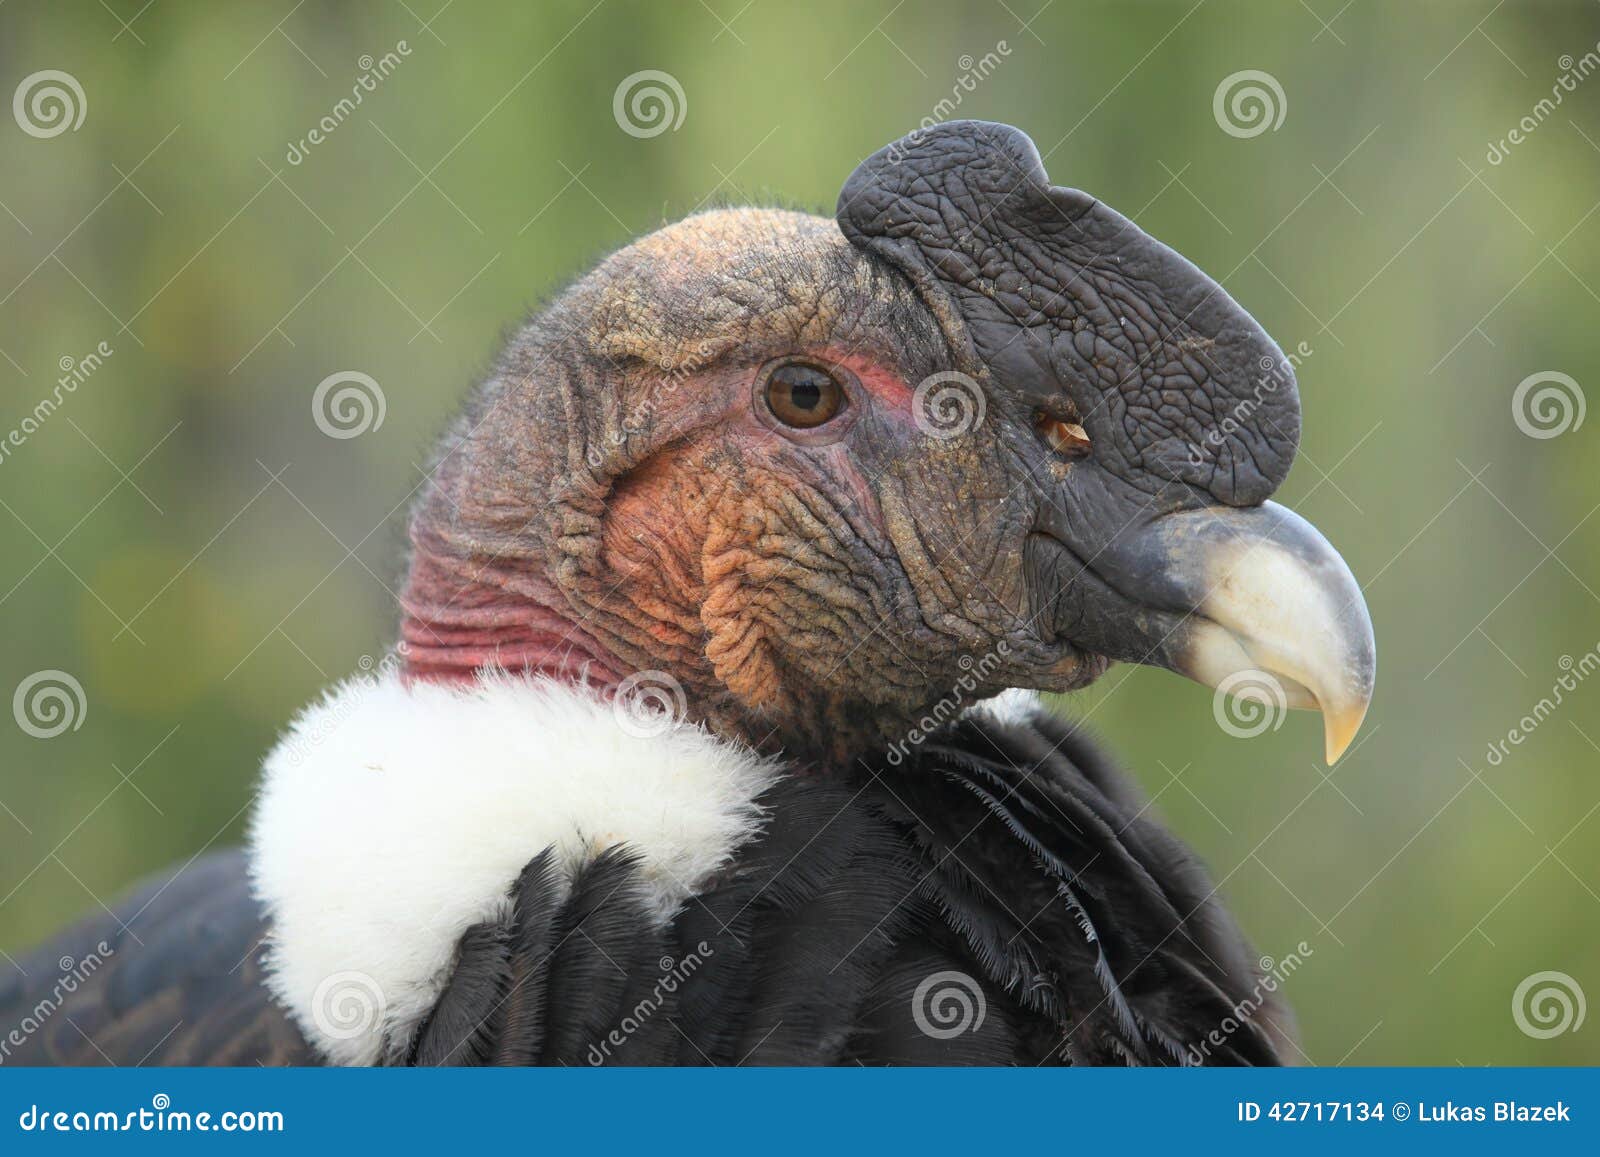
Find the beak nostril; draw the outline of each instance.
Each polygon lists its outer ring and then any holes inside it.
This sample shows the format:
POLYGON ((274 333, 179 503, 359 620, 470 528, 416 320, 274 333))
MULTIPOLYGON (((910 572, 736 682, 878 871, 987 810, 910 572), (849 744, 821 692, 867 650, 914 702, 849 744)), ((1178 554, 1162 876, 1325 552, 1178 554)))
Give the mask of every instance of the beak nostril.
POLYGON ((1091 441, 1083 426, 1075 422, 1069 422, 1042 412, 1036 414, 1035 425, 1041 437, 1053 452, 1065 458, 1076 459, 1086 456, 1091 450, 1091 441))

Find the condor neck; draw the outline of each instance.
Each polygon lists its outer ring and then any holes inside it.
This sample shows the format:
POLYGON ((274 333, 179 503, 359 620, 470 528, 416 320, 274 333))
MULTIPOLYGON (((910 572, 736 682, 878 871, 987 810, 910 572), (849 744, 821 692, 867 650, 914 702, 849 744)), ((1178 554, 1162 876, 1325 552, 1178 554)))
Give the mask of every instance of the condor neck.
POLYGON ((414 562, 401 603, 401 640, 406 678, 434 682, 472 682, 484 671, 504 671, 542 676, 564 682, 615 685, 626 670, 590 632, 557 609, 562 599, 551 583, 523 572, 418 558, 414 562))

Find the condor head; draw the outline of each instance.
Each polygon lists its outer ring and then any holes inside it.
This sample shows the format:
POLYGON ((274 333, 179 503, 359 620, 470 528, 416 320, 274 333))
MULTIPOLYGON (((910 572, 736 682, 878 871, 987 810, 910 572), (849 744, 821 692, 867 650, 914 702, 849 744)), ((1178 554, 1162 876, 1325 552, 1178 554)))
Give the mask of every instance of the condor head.
POLYGON ((450 437, 411 524, 413 563, 403 600, 409 669, 416 678, 451 679, 496 666, 638 688, 720 731, 803 755, 838 757, 891 739, 956 688, 964 702, 1014 686, 1066 692, 1094 680, 1113 659, 1162 666, 1218 687, 1269 685, 1283 703, 1322 710, 1330 762, 1349 745, 1371 698, 1376 654, 1365 603, 1345 563, 1313 526, 1268 499, 1286 476, 1298 445, 1300 414, 1292 365, 1247 313, 1196 267, 1087 194, 1050 185, 1032 142, 1007 125, 957 121, 906 137, 867 159, 844 184, 835 220, 773 210, 722 210, 698 215, 649 235, 605 260, 514 338, 450 437))

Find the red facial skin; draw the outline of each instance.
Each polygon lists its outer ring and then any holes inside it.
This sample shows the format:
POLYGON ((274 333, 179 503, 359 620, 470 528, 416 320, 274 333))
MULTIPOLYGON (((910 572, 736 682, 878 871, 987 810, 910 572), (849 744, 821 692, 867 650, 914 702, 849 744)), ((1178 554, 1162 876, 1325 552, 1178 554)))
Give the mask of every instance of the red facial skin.
POLYGON ((816 351, 817 356, 849 369, 873 397, 878 406, 901 415, 909 422, 913 388, 894 371, 867 357, 856 352, 830 349, 816 351))
POLYGON ((471 683, 480 670, 526 671, 564 681, 586 681, 613 685, 621 676, 608 665, 608 656, 585 632, 536 601, 514 595, 483 574, 480 585, 466 582, 431 559, 418 558, 403 598, 401 632, 406 678, 449 683, 471 683))
MULTIPOLYGON (((427 526, 412 525, 413 561, 401 602, 405 679, 468 685, 484 670, 521 671, 562 681, 614 686, 635 666, 618 660, 569 608, 564 597, 537 567, 502 558, 469 563, 430 549, 427 526)), ((684 501, 675 461, 683 452, 676 446, 617 481, 607 500, 606 553, 624 564, 644 546, 659 556, 697 557, 699 543, 661 543, 658 534, 638 538, 629 528, 692 527, 692 523, 671 516, 684 501)), ((912 389, 902 376, 856 351, 825 347, 793 352, 848 370, 859 386, 849 403, 910 423, 912 389)), ((752 372, 724 391, 728 401, 724 419, 709 423, 687 444, 729 436, 750 438, 759 445, 785 435, 767 415, 757 415, 752 372)), ((873 522, 880 518, 868 481, 852 465, 846 445, 816 445, 815 454, 852 493, 857 511, 873 522)), ((691 379, 674 395, 685 402, 718 387, 691 379)), ((702 594, 704 575, 679 573, 673 583, 702 594)), ((681 646, 686 640, 681 631, 663 626, 661 644, 681 646)), ((858 414, 840 416, 853 422, 858 414)))

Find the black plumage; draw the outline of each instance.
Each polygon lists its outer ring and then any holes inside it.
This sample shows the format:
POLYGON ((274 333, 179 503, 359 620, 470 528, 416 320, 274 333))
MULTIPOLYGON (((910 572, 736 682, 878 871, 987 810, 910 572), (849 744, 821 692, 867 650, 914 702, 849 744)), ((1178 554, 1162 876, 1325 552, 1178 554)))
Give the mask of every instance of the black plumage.
POLYGON ((316 1064, 318 1059, 272 999, 264 983, 265 930, 249 887, 244 853, 231 851, 206 855, 138 885, 110 911, 89 916, 0 972, 0 1059, 12 1065, 269 1065, 316 1064), (94 969, 67 991, 64 978, 83 973, 92 960, 94 969))
MULTIPOLYGON (((1133 790, 1071 726, 1042 714, 1030 723, 1000 724, 978 714, 933 734, 905 759, 794 773, 767 792, 765 830, 663 928, 651 918, 634 855, 614 848, 564 876, 549 852, 533 858, 512 888, 506 919, 472 927, 461 937, 450 982, 402 1054, 412 1064, 1058 1064, 1276 1063, 1284 1026, 1270 1001, 1261 1008, 1252 956, 1191 854, 1159 826, 1133 790)), ((9 1064, 307 1064, 317 1059, 262 985, 262 947, 271 940, 249 891, 242 856, 210 855, 133 893, 114 914, 89 919, 28 958, 0 993, 0 1021, 17 1024, 48 994, 63 954, 80 958, 102 939, 113 949, 102 967, 42 1019, 42 1027, 6 1054, 9 1064)))

